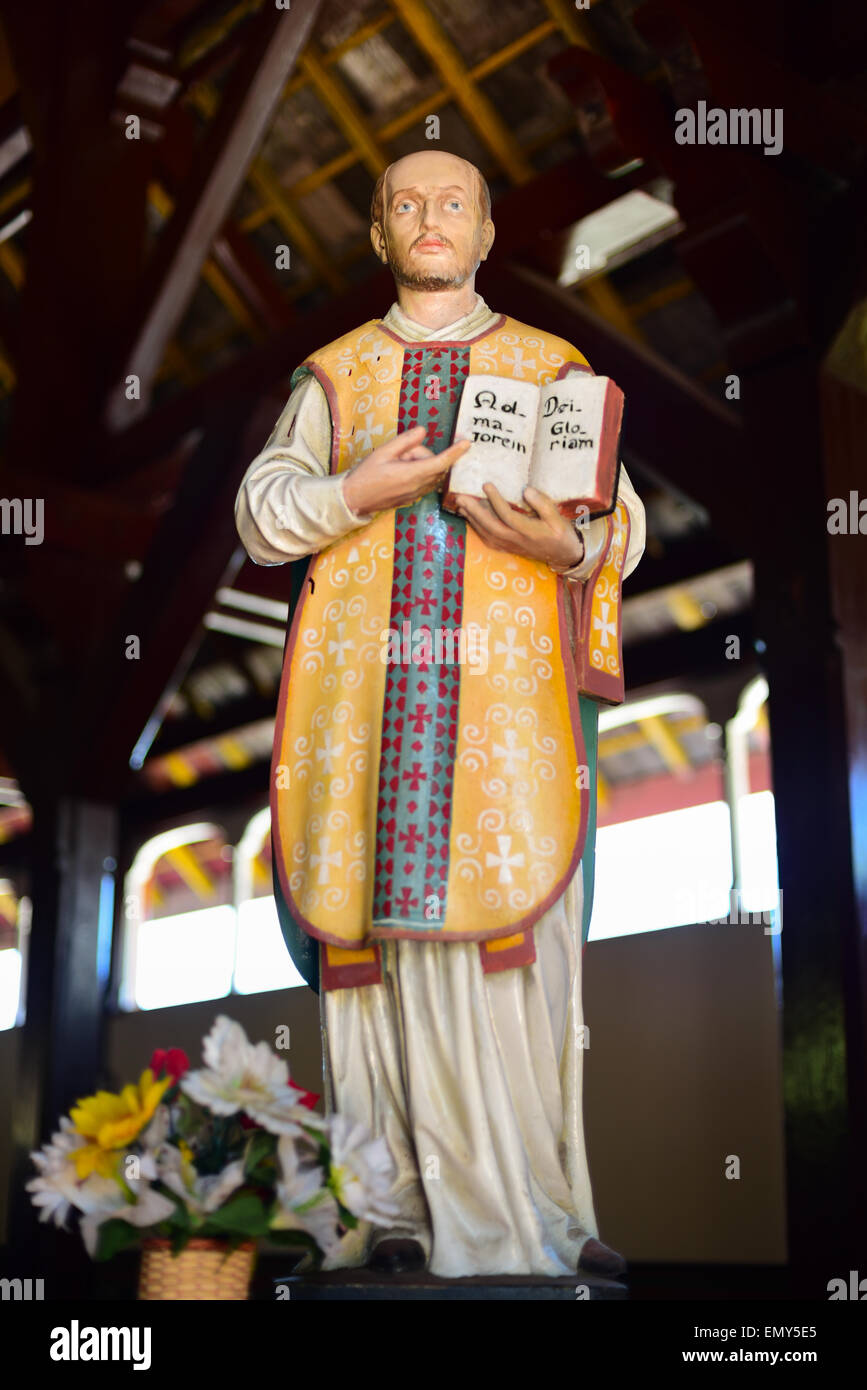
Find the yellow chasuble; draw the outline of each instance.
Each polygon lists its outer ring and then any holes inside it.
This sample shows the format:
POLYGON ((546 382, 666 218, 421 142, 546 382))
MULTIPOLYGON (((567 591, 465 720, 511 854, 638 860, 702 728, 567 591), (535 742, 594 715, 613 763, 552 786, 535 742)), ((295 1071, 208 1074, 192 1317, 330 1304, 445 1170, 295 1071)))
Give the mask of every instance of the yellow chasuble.
MULTIPOLYGON (((542 562, 490 549, 462 519, 441 511, 436 492, 412 506, 386 510, 312 558, 287 642, 277 715, 272 772, 272 832, 279 887, 298 925, 326 945, 325 966, 334 970, 330 985, 369 982, 377 973, 352 975, 352 967, 377 966, 379 940, 478 941, 490 969, 532 960, 532 925, 563 894, 585 851, 591 793, 580 709, 581 696, 616 704, 623 699, 620 623, 622 571, 629 538, 629 516, 622 502, 606 520, 607 539, 593 574, 581 584, 562 580, 542 562), (446 634, 433 655, 433 619, 446 634)), ((400 431, 427 423, 429 447, 439 452, 449 444, 464 378, 483 373, 546 384, 574 370, 591 371, 584 357, 566 342, 503 316, 473 341, 407 343, 376 320, 316 352, 294 375, 314 374, 326 392, 332 421, 331 473, 343 472, 400 431)))

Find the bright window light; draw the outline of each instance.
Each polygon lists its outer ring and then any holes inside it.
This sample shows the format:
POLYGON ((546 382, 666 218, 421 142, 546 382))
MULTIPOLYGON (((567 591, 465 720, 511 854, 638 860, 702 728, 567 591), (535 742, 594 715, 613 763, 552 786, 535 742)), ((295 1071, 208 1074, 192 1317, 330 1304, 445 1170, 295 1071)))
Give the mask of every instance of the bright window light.
POLYGON ((18 1014, 21 985, 21 953, 16 949, 8 948, 0 951, 0 1031, 14 1028, 18 1014))
POLYGON ((280 929, 274 896, 268 896, 241 902, 238 911, 238 934, 234 989, 241 994, 295 987, 306 983, 291 961, 280 929))
POLYGON ((730 819, 726 802, 715 802, 600 828, 597 832, 595 890, 589 937, 591 941, 722 918, 729 912, 732 875, 730 819))
POLYGON ((136 953, 134 963, 134 1008, 149 1009, 223 997, 230 992, 235 950, 235 911, 231 905, 223 905, 165 917, 141 923, 136 934, 136 953))
POLYGON ((764 790, 741 798, 741 822, 743 827, 742 890, 733 907, 731 895, 732 867, 729 812, 725 802, 716 802, 601 828, 597 831, 595 893, 589 940, 595 940, 729 918, 734 921, 741 914, 768 913, 778 907, 778 872, 773 793, 764 790))
POLYGON ((682 225, 677 210, 666 202, 641 190, 632 190, 583 218, 572 229, 558 281, 562 285, 567 286, 613 269, 676 234, 682 225))
POLYGON ((741 799, 740 810, 742 832, 741 851, 741 870, 742 880, 741 901, 743 909, 748 912, 767 912, 777 904, 778 874, 774 795, 770 790, 746 795, 741 799))

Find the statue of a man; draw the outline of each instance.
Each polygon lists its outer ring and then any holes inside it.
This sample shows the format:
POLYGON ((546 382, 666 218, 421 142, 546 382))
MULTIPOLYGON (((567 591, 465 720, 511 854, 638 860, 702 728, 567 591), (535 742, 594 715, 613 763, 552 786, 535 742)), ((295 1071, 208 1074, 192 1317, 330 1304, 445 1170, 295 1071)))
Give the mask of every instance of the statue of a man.
POLYGON ((620 1273, 625 1262, 598 1239, 583 1135, 581 966, 592 898, 598 701, 621 702, 620 586, 644 552, 644 510, 621 467, 616 511, 582 526, 566 519, 544 493, 527 488, 531 514, 517 512, 489 485, 486 502, 462 494, 457 515, 440 506, 444 473, 470 444, 452 439, 462 384, 470 372, 546 383, 590 366, 570 343, 491 311, 474 289, 475 275, 495 239, 487 185, 476 167, 446 152, 425 151, 392 163, 373 192, 371 236, 374 252, 394 273, 398 299, 388 313, 322 348, 294 372, 290 400, 238 492, 236 523, 249 556, 264 566, 312 556, 287 643, 274 743, 272 830, 277 908, 295 962, 321 995, 327 1103, 386 1138, 397 1165, 395 1195, 401 1214, 390 1231, 359 1226, 339 1262, 388 1269, 428 1266, 435 1275, 620 1273))

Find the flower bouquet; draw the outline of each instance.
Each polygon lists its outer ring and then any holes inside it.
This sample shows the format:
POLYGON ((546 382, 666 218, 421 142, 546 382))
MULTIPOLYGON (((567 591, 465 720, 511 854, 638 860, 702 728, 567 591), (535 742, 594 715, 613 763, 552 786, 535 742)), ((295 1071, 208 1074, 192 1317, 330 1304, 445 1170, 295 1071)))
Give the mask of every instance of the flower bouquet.
MULTIPOLYGON (((31 1156, 40 1174, 26 1185, 42 1219, 64 1227, 71 1212, 76 1210, 85 1247, 91 1257, 100 1262, 135 1244, 163 1253, 163 1264, 185 1252, 218 1249, 223 1263, 237 1251, 248 1252, 247 1281, 257 1238, 305 1251, 311 1268, 338 1259, 343 1241, 360 1220, 390 1225, 398 1211, 389 1197, 395 1167, 384 1139, 372 1140, 363 1127, 338 1114, 323 1119, 311 1109, 318 1097, 293 1085, 286 1062, 265 1044, 251 1045, 241 1026, 221 1014, 203 1042, 203 1068, 191 1072, 186 1054, 177 1049, 156 1052, 137 1082, 114 1094, 104 1091, 77 1102, 47 1146, 31 1156)), ((170 1297, 216 1297, 216 1293, 174 1292, 170 1297)))

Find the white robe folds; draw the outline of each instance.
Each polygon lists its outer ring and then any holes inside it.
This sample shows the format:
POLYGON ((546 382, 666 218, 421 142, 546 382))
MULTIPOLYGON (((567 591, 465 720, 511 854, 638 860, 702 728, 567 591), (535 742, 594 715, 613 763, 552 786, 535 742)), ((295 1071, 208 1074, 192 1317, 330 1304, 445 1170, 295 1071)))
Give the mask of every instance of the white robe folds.
MULTIPOLYGON (((476 942, 432 943, 398 939, 382 942, 383 983, 322 993, 326 1103, 386 1137, 398 1168, 395 1195, 402 1214, 391 1231, 373 1230, 364 1222, 352 1235, 338 1263, 352 1266, 366 1261, 372 1240, 393 1234, 416 1238, 428 1254, 431 1273, 446 1277, 492 1274, 564 1275, 574 1272, 585 1240, 598 1236, 583 1134, 582 873, 580 865, 564 894, 534 925, 535 963, 486 976, 476 942)), ((308 555, 371 520, 354 514, 343 499, 344 475, 329 476, 331 429, 326 396, 316 380, 309 376, 294 390, 266 446, 247 471, 236 504, 237 531, 254 562, 269 565, 308 555)), ((496 318, 478 296, 473 311, 435 333, 411 321, 394 304, 384 323, 408 341, 465 340, 478 335, 496 318)), ((645 544, 644 509, 621 465, 618 495, 630 513, 631 531, 623 578, 636 567, 645 544)), ((605 522, 585 527, 585 558, 565 576, 582 583, 598 560, 605 522)))

